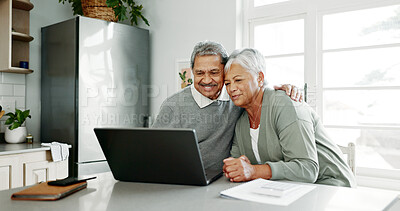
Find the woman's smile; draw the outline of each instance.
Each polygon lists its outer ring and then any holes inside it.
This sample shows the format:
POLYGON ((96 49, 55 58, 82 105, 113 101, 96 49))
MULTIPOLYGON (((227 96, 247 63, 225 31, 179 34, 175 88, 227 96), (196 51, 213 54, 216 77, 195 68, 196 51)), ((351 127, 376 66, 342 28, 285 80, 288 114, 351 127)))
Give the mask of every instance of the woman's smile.
POLYGON ((238 98, 242 95, 240 94, 236 94, 231 96, 232 101, 234 101, 238 100, 238 98))

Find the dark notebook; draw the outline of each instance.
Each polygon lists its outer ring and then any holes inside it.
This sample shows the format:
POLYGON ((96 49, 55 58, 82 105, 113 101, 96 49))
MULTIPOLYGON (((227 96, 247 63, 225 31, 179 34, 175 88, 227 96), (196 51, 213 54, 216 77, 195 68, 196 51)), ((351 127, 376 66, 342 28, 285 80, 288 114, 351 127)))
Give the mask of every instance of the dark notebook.
POLYGON ((16 200, 57 200, 65 197, 71 194, 87 187, 87 182, 85 181, 83 182, 82 182, 67 186, 52 186, 47 184, 47 182, 38 184, 20 191, 13 194, 12 193, 11 199, 16 200))

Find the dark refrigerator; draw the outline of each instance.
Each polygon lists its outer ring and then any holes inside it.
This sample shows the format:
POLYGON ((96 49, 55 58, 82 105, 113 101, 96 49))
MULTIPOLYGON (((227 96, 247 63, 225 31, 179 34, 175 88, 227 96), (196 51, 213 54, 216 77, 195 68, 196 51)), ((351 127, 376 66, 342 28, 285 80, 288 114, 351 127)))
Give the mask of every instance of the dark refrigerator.
POLYGON ((121 128, 146 127, 150 107, 147 92, 149 88, 149 31, 132 26, 79 16, 72 19, 42 28, 41 75, 41 142, 50 142, 55 141, 71 144, 69 160, 69 176, 80 176, 109 171, 108 165, 93 130, 96 127, 112 127, 121 128))

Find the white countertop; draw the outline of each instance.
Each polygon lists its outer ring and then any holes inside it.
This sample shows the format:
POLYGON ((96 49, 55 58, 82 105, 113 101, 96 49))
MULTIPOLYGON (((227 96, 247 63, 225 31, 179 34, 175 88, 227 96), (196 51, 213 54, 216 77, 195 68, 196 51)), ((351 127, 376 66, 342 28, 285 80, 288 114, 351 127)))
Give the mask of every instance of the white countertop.
POLYGON ((222 198, 219 194, 222 190, 239 185, 239 183, 232 183, 223 177, 207 186, 196 186, 123 182, 115 180, 110 172, 97 175, 97 179, 88 181, 88 187, 69 196, 58 201, 15 201, 10 199, 11 194, 25 188, 19 188, 8 190, 0 191, 0 198, 1 210, 26 211, 40 210, 41 211, 54 210, 58 211, 71 210, 79 211, 94 210, 98 211, 107 210, 117 211, 122 210, 186 210, 194 211, 199 210, 205 210, 209 211, 216 210, 244 211, 259 210, 307 210, 311 211, 330 210, 381 210, 386 207, 389 210, 399 210, 400 204, 400 200, 395 198, 399 193, 390 193, 387 191, 376 189, 367 189, 336 187, 323 185, 307 184, 305 185, 315 185, 316 188, 288 206, 278 206, 238 200, 222 198))
POLYGON ((1 143, 0 146, 0 155, 5 155, 21 153, 33 152, 37 151, 41 151, 50 150, 50 147, 45 147, 41 146, 41 143, 35 142, 33 144, 23 143, 17 144, 1 143))
MULTIPOLYGON (((41 143, 37 142, 32 143, 34 144, 23 143, 15 144, 4 143, 0 143, 0 156, 3 155, 15 154, 22 153, 34 152, 39 151, 43 151, 50 150, 50 147, 46 146, 42 146, 41 143)), ((73 146, 69 145, 68 144, 68 148, 70 148, 73 146)))

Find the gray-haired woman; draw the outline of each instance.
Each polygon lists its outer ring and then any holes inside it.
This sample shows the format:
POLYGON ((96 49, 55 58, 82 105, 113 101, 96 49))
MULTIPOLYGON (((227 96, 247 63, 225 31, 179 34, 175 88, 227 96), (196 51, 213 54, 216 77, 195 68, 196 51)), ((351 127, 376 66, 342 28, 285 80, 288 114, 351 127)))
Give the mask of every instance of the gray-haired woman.
POLYGON ((312 183, 351 187, 355 186, 354 176, 344 159, 340 150, 328 136, 317 114, 305 103, 301 103, 290 100, 284 92, 266 88, 266 81, 264 77, 265 63, 263 55, 256 50, 248 48, 234 51, 229 58, 225 68, 225 84, 227 91, 235 105, 246 109, 238 120, 235 129, 234 140, 231 152, 231 157, 224 160, 224 174, 232 181, 246 181, 259 178, 279 180, 280 179, 312 183))

